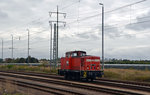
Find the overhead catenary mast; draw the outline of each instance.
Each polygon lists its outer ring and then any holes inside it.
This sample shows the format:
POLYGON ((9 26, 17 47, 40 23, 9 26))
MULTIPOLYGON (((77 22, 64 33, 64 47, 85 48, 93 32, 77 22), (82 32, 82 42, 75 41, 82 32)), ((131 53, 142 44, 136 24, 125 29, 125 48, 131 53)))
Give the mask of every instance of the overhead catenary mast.
POLYGON ((29 29, 27 29, 28 33, 28 51, 27 49, 28 53, 28 62, 27 62, 29 66, 29 48, 30 50, 29 45, 29 31, 30 33, 29 29))
POLYGON ((2 62, 3 60, 3 38, 2 40, 2 62))
POLYGON ((13 45, 13 35, 11 35, 12 37, 12 49, 11 47, 12 51, 12 53, 11 56, 13 60, 13 48, 14 50, 13 45))
POLYGON ((50 28, 50 58, 49 62, 50 68, 51 69, 52 56, 52 24, 53 23, 49 22, 50 28))
MULTIPOLYGON (((58 15, 59 15, 58 12, 58 4, 57 7, 57 47, 56 51, 57 61, 58 61, 58 33, 59 35, 58 31, 59 33, 58 28, 59 28, 58 23, 59 25, 58 20, 59 20, 58 15)), ((58 63, 59 62, 57 62, 57 63, 58 63)))
POLYGON ((12 38, 12 42, 11 40, 12 46, 8 49, 11 49, 11 59, 13 59, 13 48, 14 50, 13 41, 13 35, 11 33, 12 38))
MULTIPOLYGON (((53 43, 53 63, 54 63, 58 62, 57 61, 57 39, 55 38, 57 38, 56 34, 57 36, 56 31, 56 24, 54 24, 54 36, 53 40, 54 38, 53 43)), ((55 64, 55 68, 56 68, 56 64, 55 64)))
MULTIPOLYGON (((55 60, 54 56, 56 55, 56 62, 54 64, 56 64, 57 65, 58 64, 58 50, 59 48, 58 48, 58 38, 59 38, 59 25, 58 25, 59 23, 64 23, 65 26, 66 22, 63 22, 63 21, 59 21, 59 14, 63 14, 64 15, 64 19, 66 17, 66 13, 62 13, 58 11, 58 6, 57 6, 57 12, 49 12, 50 18, 52 14, 56 14, 57 15, 57 20, 56 21, 49 21, 50 23, 53 23, 56 24, 56 53, 54 54, 54 51, 53 51, 53 60, 55 60)), ((55 47, 53 42, 53 49, 55 47)), ((51 49, 50 51, 52 51, 52 48, 51 49)), ((52 42, 52 39, 51 39, 51 42, 52 42)), ((51 36, 52 37, 52 36, 51 36)), ((52 47, 52 46, 51 46, 52 47)), ((54 50, 54 49, 53 50, 54 50)))

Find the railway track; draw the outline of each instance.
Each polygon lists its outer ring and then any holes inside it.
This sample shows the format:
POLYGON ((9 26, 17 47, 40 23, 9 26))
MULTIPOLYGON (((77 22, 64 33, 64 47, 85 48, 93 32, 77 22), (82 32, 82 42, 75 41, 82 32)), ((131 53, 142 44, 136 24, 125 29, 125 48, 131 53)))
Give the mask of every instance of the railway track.
MULTIPOLYGON (((83 94, 75 92, 73 92, 65 90, 54 88, 46 86, 33 83, 29 82, 20 81, 11 79, 7 79, 7 81, 10 81, 10 83, 15 85, 23 87, 28 88, 39 90, 47 93, 50 94, 62 95, 66 94, 70 95, 69 94, 71 95, 74 94, 83 95, 83 94)), ((5 78, 0 78, 1 83, 2 82, 6 82, 5 78)))
MULTIPOLYGON (((150 87, 150 83, 146 83, 142 82, 144 83, 140 82, 127 81, 117 80, 111 80, 113 79, 109 80, 111 79, 100 78, 98 79, 93 82, 90 83, 95 83, 95 84, 104 82, 117 83, 119 84, 120 82, 120 84, 131 85, 143 86, 147 86, 150 87)), ((13 73, 22 74, 35 76, 46 77, 47 78, 48 77, 53 78, 60 79, 64 80, 64 77, 63 76, 59 76, 55 74, 50 74, 42 73, 28 72, 24 72, 20 71, 18 72, 12 71, 8 71, 6 72, 8 73, 13 73)), ((5 72, 7 71, 3 71, 0 71, 1 72, 5 72)))
MULTIPOLYGON (((63 85, 71 87, 80 88, 94 91, 99 92, 103 92, 111 94, 115 94, 128 95, 133 95, 133 94, 135 95, 150 94, 148 89, 150 89, 149 87, 150 87, 149 85, 141 84, 139 83, 138 85, 134 83, 125 83, 124 81, 124 83, 120 81, 121 82, 118 82, 114 80, 113 81, 113 82, 109 80, 105 79, 97 80, 91 83, 83 82, 70 81, 66 80, 61 80, 64 79, 60 76, 45 74, 39 73, 23 72, 4 71, 0 71, 0 75, 12 77, 26 79, 34 81, 42 82, 47 83, 51 83, 59 85, 63 85), (134 89, 134 91, 132 90, 129 89, 134 89), (113 87, 118 87, 116 88, 113 87), (133 86, 134 84, 134 88, 133 86), (101 86, 102 85, 104 86, 101 86), (111 87, 108 87, 109 86, 111 87), (144 90, 145 89, 147 90, 144 90), (144 92, 145 91, 147 92, 144 92)), ((82 93, 77 93, 80 94, 82 93)))
POLYGON ((97 84, 101 84, 111 86, 123 87, 124 88, 132 89, 135 90, 133 89, 138 90, 150 92, 150 84, 148 83, 132 82, 134 81, 130 82, 132 81, 126 81, 116 80, 102 79, 97 79, 99 80, 95 80, 93 83, 97 84))

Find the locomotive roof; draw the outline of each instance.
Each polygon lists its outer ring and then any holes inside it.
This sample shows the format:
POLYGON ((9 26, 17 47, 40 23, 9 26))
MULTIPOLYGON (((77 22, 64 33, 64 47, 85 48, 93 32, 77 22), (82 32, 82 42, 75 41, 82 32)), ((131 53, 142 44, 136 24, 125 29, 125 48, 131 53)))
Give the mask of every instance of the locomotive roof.
POLYGON ((84 51, 69 51, 65 53, 71 53, 78 52, 87 53, 84 51))

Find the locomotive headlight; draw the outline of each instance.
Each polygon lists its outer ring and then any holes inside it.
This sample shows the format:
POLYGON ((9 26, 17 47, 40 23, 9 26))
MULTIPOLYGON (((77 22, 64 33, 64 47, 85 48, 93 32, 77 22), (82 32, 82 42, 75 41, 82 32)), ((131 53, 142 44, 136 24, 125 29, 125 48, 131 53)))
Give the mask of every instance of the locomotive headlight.
POLYGON ((89 69, 89 67, 86 68, 89 69))
POLYGON ((99 69, 99 67, 96 68, 99 69))

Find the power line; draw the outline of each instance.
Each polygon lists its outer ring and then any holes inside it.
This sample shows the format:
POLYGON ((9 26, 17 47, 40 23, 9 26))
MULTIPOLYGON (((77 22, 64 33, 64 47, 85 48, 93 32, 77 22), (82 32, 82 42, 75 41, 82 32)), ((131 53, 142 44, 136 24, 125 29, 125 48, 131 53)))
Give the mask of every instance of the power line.
MULTIPOLYGON (((111 12, 119 10, 123 8, 131 6, 137 4, 141 3, 147 0, 142 0, 134 3, 133 3, 125 5, 126 6, 119 7, 115 9, 109 11, 103 12, 106 14, 107 13, 111 13, 111 12)), ((79 19, 78 21, 82 21, 92 18, 99 16, 101 13, 97 14, 91 16, 88 16, 84 18, 79 19)), ((77 21, 72 21, 74 22, 70 22, 73 23, 77 21)))
MULTIPOLYGON (((126 7, 140 3, 145 1, 147 0, 144 0, 130 4, 117 8, 110 11, 104 12, 106 13, 118 10, 121 8, 121 9, 126 7)), ((94 16, 89 16, 89 18, 95 17, 96 15, 92 15, 94 16)), ((80 21, 88 19, 87 17, 85 18, 80 20, 80 21)), ((76 22, 76 20, 74 21, 67 24, 70 24, 76 22)), ((36 21, 36 20, 34 20, 30 22, 36 21)), ((97 14, 98 17, 100 15, 98 14, 97 14)), ((40 19, 36 19, 38 20, 40 19)), ((78 19, 78 21, 79 21, 79 20, 78 19)))
POLYGON ((140 0, 142 1, 135 2, 121 7, 114 9, 110 11, 104 12, 107 13, 108 13, 119 10, 124 8, 127 7, 141 3, 147 1, 145 0, 140 0))
MULTIPOLYGON (((72 19, 67 17, 66 20, 74 20, 72 21, 73 23, 78 21, 76 20, 78 19, 74 18, 72 19)), ((138 8, 137 11, 139 11, 140 10, 141 11, 144 9, 145 11, 145 8, 149 8, 150 7, 144 7, 144 8, 138 8), (141 10, 139 9, 143 9, 141 10)), ((76 17, 76 15, 72 15, 75 17, 76 17)), ((128 10, 126 12, 130 12, 128 10)), ((115 14, 113 13, 111 12, 111 14, 115 14)), ((125 11, 123 12, 124 14, 125 12, 125 11)), ((117 21, 119 19, 118 17, 117 21)), ((131 10, 134 11, 136 10, 131 10)), ((137 12, 135 13, 138 14, 137 12)), ((107 15, 106 13, 105 15, 107 15)), ((70 23, 69 21, 68 23, 70 23)), ((81 14, 80 15, 81 17, 81 14)), ((87 14, 86 13, 86 15, 87 15, 87 14)), ((69 16, 70 16, 70 15, 69 14, 69 16)))
MULTIPOLYGON (((120 25, 120 24, 114 24, 114 25, 105 25, 104 27, 109 27, 104 29, 111 29, 111 28, 109 28, 110 26, 113 26, 112 28, 118 28, 114 26, 120 25)), ((32 33, 30 35, 35 35, 35 34, 43 33, 44 31, 48 31, 45 29, 41 31, 38 32, 32 33)), ((144 16, 144 17, 141 17, 137 19, 144 19, 144 18, 149 18, 150 16, 144 16)), ((128 24, 125 24, 121 26, 132 25, 133 23, 128 23, 128 24)), ((136 24, 136 23, 144 23, 144 22, 149 22, 149 21, 145 21, 143 22, 143 21, 142 22, 137 22, 135 23, 136 24)), ((5 41, 5 43, 10 42, 11 40, 7 40, 7 41, 5 41)), ((20 37, 25 37, 29 35, 25 35, 20 37)), ((18 39, 18 37, 15 37, 14 39, 18 39)), ((136 20, 136 19, 131 19, 131 20, 136 20)), ((82 26, 80 25, 80 27, 82 26)), ((99 24, 98 26, 100 26, 99 24)), ((95 27, 97 27, 96 25, 95 27)), ((85 28, 87 28, 86 26, 85 28)), ((33 39, 32 37, 31 39, 33 39)), ((71 23, 70 23, 71 24, 71 23)), ((97 24, 96 24, 97 25, 97 24)), ((90 27, 89 28, 90 28, 90 27)))
MULTIPOLYGON (((74 2, 66 6, 61 8, 60 10, 63 10, 72 6, 78 3, 79 1, 75 2, 74 2)), ((80 0, 80 1, 81 1, 82 0, 80 0)))
MULTIPOLYGON (((43 32, 39 32, 37 33, 41 33, 43 32)), ((146 0, 142 0, 144 1, 146 0)))
MULTIPOLYGON (((13 31, 11 30, 15 30, 21 27, 17 26, 16 26, 12 29, 8 29, 10 30, 5 31, 5 33, 1 33, 4 34, 6 34, 6 32, 10 33, 13 31)), ((28 24, 34 23, 35 21, 39 21, 42 17, 39 18, 34 20, 33 20, 27 23, 20 25, 22 26, 28 24)))
MULTIPOLYGON (((120 27, 124 27, 124 26, 137 24, 148 22, 150 22, 150 20, 146 21, 148 20, 139 22, 133 23, 131 23, 120 26, 120 27)), ((105 30, 109 30, 114 28, 118 28, 116 27, 111 27, 110 29, 109 26, 105 26, 103 27, 107 27, 109 28, 105 28, 105 30)), ((46 42, 44 41, 37 41, 40 42, 46 42)), ((87 33, 91 33, 91 31, 89 32, 85 32, 87 33)), ((77 35, 82 35, 78 33, 77 35)), ((83 34, 85 34, 84 32, 83 34)), ((138 34, 140 34, 139 32, 138 34)), ((126 33, 125 35, 127 35, 126 33)), ((48 41, 47 39, 46 41, 48 41)), ((35 41, 34 43, 36 43, 35 41)), ((96 30, 96 32, 97 32, 97 31, 96 30)), ((122 34, 122 36, 123 36, 123 35, 122 34)), ((33 44, 33 43, 32 42, 32 44, 33 44)))
MULTIPOLYGON (((129 25, 140 24, 141 23, 150 22, 150 20, 145 20, 147 21, 143 21, 134 23, 130 23, 122 26, 123 27, 129 25)), ((105 28, 105 30, 109 30, 114 28, 118 28, 117 27, 113 27, 111 28, 105 28)), ((141 33, 136 33, 131 35, 134 35, 139 34, 143 34, 143 32, 141 33)), ((131 34, 125 34, 123 35, 124 34, 120 35, 123 36, 129 35, 131 34)), ((79 34, 79 33, 76 35, 82 35, 83 34, 84 35, 86 33, 79 34)), ((87 33, 91 33, 91 31, 89 32, 85 32, 87 33)), ((150 31, 146 32, 144 33, 150 33, 148 32, 150 31)), ((121 27, 121 26, 120 25, 120 27, 121 27)), ((96 32, 97 32, 97 31, 96 30, 96 32)), ((119 36, 119 37, 120 37, 121 36, 119 36)))
MULTIPOLYGON (((130 4, 117 8, 110 11, 104 12, 106 13, 114 11, 121 9, 125 7, 131 6, 145 1, 147 0, 143 0, 141 1, 140 1, 130 4)), ((41 19, 42 18, 38 18, 38 19, 32 21, 26 24, 29 24, 41 19)), ((89 18, 94 17, 99 15, 98 13, 97 15, 89 16, 89 18)), ((80 20, 89 19, 87 17, 83 19, 80 20)), ((75 2, 74 4, 78 2, 79 1, 75 2)), ((67 9, 69 6, 66 6, 67 9)), ((71 5, 72 5, 72 4, 71 3, 71 5)), ((64 8, 65 8, 65 7, 64 6, 64 8)), ((15 29, 16 29, 16 28, 15 27, 15 29)))
MULTIPOLYGON (((121 25, 119 24, 114 24, 110 25, 105 25, 104 27, 107 27, 121 25)), ((149 14, 148 16, 140 17, 138 19, 142 19, 149 18, 150 16, 149 14)), ((93 24, 89 26, 90 29, 91 27, 91 26, 95 25, 93 24)), ((69 23, 69 26, 71 24, 75 24, 73 23, 69 23)), ((99 25, 95 24, 96 26, 100 26, 100 23, 99 25)), ((133 20, 137 20, 137 17, 136 19, 130 19, 133 20)), ((68 24, 66 25, 67 27, 68 25, 68 24)), ((119 22, 120 22, 120 21, 116 21, 119 22)), ((88 27, 84 27, 87 28, 88 28, 88 27)), ((123 21, 121 21, 121 22, 122 22, 123 21)), ((132 24, 132 23, 131 22, 131 24, 132 24)), ((124 24, 123 23, 123 25, 124 25, 124 24)), ((80 24, 80 26, 81 26, 81 25, 80 24)), ((82 24, 82 26, 83 26, 83 25, 82 24)), ((86 25, 85 24, 85 26, 86 26, 86 25)), ((106 29, 107 28, 105 28, 105 29, 106 29)))

